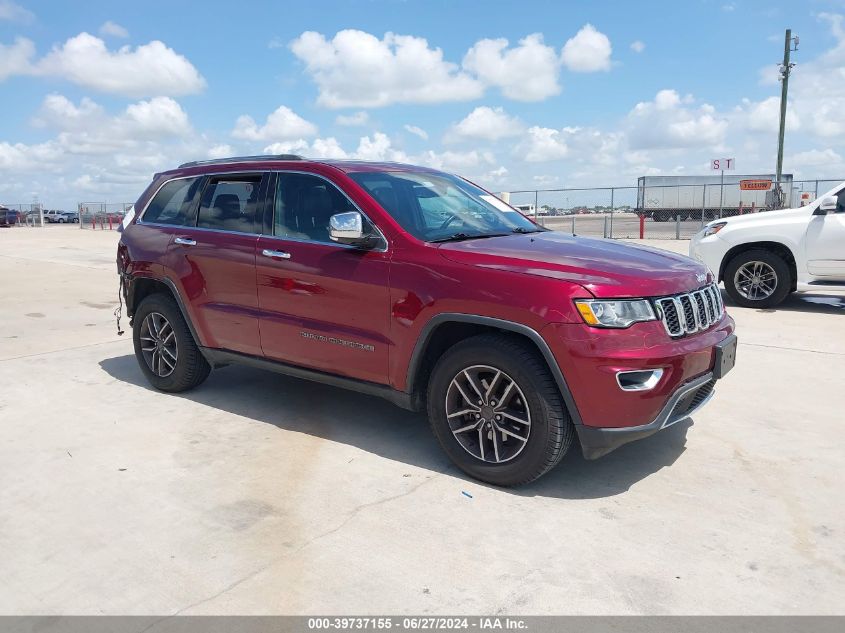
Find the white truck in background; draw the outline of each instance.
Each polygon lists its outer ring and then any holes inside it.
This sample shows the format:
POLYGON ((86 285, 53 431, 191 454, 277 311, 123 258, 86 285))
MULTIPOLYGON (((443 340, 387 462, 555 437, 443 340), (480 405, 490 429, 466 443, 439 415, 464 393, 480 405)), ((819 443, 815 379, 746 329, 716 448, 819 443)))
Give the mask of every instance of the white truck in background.
POLYGON ((707 265, 724 285, 729 296, 740 306, 766 308, 780 304, 790 293, 797 291, 845 291, 845 181, 807 205, 797 208, 725 218, 709 223, 690 241, 690 256, 707 265))
POLYGON ((659 222, 679 220, 695 220, 710 219, 739 215, 750 212, 790 206, 798 206, 798 202, 792 198, 799 192, 793 192, 793 175, 782 175, 779 188, 773 174, 755 175, 734 175, 724 174, 724 182, 721 175, 707 176, 643 176, 638 179, 636 213, 659 222), (739 185, 742 180, 773 183, 769 189, 753 190, 742 190, 739 185))

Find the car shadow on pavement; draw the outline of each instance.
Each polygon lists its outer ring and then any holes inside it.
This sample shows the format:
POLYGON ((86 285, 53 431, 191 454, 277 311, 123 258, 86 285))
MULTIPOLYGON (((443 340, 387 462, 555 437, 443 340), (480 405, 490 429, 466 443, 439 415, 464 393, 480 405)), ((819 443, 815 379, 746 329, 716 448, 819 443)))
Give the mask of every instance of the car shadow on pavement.
MULTIPOLYGON (((838 294, 820 294, 804 292, 797 292, 787 296, 782 303, 773 308, 757 309, 758 313, 773 313, 789 311, 825 314, 845 314, 845 296, 838 294)), ((729 309, 738 307, 728 295, 722 289, 723 302, 729 309)))
MULTIPOLYGON (((182 394, 159 394, 165 398, 185 399, 279 428, 350 445, 385 458, 438 472, 447 472, 452 476, 483 486, 454 467, 443 453, 432 433, 424 415, 403 410, 379 398, 243 366, 229 366, 213 372, 202 386, 182 394)), ((626 491, 634 484, 676 461, 685 449, 686 432, 692 422, 686 420, 642 441, 629 444, 598 460, 588 461, 583 458, 577 440, 559 465, 539 480, 522 487, 504 490, 522 496, 539 496, 569 499, 588 499, 612 496, 626 491)), ((100 367, 114 379, 153 391, 138 367, 134 354, 100 360, 100 367)))

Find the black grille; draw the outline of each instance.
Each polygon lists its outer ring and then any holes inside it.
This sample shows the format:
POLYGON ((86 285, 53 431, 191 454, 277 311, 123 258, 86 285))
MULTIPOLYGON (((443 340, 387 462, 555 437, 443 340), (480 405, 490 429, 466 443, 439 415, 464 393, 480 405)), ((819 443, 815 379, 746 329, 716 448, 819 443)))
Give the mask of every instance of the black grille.
POLYGON ((695 315, 693 309, 692 300, 690 295, 682 295, 680 298, 687 324, 687 329, 695 329, 695 322, 696 324, 695 315))
POLYGON ((687 416, 695 409, 710 395, 714 388, 716 380, 711 380, 682 396, 676 404, 670 416, 670 421, 677 421, 687 416))
POLYGON ((718 288, 715 284, 711 284, 698 290, 674 296, 658 298, 654 300, 658 315, 670 336, 677 337, 698 332, 709 328, 720 320, 724 310, 718 288))
POLYGON ((665 320, 667 328, 672 332, 681 333, 683 330, 681 326, 677 309, 674 303, 670 301, 662 304, 661 305, 663 312, 663 317, 665 320))
POLYGON ((710 292, 704 292, 703 295, 706 301, 708 314, 711 322, 716 322, 717 311, 715 305, 715 300, 710 292))

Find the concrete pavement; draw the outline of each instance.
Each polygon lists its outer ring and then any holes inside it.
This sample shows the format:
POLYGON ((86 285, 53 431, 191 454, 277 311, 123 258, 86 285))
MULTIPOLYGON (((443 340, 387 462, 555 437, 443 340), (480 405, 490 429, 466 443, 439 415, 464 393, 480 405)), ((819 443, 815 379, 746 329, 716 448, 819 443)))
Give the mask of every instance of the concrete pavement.
MULTIPOLYGON (((796 295, 777 311, 728 308, 737 321, 740 344, 737 368, 717 386, 717 396, 695 418, 591 463, 572 450, 557 469, 531 486, 503 491, 468 479, 447 463, 423 418, 370 397, 241 367, 218 369, 199 389, 176 397, 151 390, 136 365, 129 336, 116 337, 112 312, 116 305, 115 234, 53 225, 42 229, 0 229, 0 323, 0 614, 370 614, 385 613, 632 614, 845 614, 845 509, 841 503, 843 447, 840 436, 845 408, 845 295, 796 295)), ((655 243, 683 252, 685 241, 655 243)))

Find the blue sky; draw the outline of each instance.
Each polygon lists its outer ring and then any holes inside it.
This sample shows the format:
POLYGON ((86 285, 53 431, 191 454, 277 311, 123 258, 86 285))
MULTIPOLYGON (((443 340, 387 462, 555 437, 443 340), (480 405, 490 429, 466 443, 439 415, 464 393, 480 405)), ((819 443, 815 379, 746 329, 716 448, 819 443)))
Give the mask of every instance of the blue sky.
POLYGON ((845 36, 842 1, 549 2, 348 0, 344 2, 146 2, 138 3, 0 0, 0 87, 4 111, 0 123, 0 202, 29 202, 35 195, 49 207, 73 207, 78 200, 134 201, 154 172, 185 160, 230 154, 292 151, 310 156, 357 157, 424 163, 463 174, 494 190, 585 185, 630 185, 641 174, 704 174, 709 157, 735 156, 741 172, 772 172, 774 165, 779 84, 773 79, 786 26, 802 37, 793 83, 785 171, 801 176, 845 176, 841 147, 845 134, 845 36))

